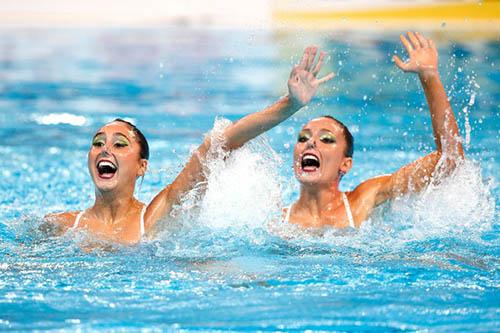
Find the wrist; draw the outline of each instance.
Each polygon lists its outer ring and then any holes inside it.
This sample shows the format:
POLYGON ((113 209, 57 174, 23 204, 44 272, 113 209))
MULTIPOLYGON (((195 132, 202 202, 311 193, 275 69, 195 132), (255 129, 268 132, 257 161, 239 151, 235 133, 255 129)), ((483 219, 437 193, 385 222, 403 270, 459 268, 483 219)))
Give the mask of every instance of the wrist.
POLYGON ((421 81, 425 82, 439 78, 439 73, 437 69, 435 68, 431 68, 420 71, 418 74, 421 81))
POLYGON ((302 102, 294 98, 289 94, 286 94, 282 99, 286 106, 286 109, 288 112, 295 113, 305 106, 307 104, 300 103, 302 102))

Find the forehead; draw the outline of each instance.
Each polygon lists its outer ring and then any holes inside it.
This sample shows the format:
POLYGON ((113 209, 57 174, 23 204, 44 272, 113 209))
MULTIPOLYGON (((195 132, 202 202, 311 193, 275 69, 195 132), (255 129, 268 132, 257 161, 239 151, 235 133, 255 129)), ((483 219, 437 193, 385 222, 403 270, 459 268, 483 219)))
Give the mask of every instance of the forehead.
POLYGON ((306 124, 302 129, 304 130, 308 130, 315 131, 325 129, 330 131, 335 134, 339 134, 343 132, 343 129, 335 120, 324 117, 320 117, 322 118, 317 118, 313 119, 306 124))
POLYGON ((125 123, 119 122, 114 121, 114 122, 109 123, 101 127, 96 133, 104 133, 107 135, 112 135, 116 133, 119 133, 124 135, 130 138, 135 138, 135 134, 133 130, 130 127, 130 126, 125 123))

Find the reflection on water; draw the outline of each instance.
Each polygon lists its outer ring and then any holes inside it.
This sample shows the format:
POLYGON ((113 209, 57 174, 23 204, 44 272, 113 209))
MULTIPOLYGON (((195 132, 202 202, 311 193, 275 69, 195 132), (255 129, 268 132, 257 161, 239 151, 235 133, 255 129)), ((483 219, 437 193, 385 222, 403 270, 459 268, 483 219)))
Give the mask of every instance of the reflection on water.
MULTIPOLYGON (((499 42, 467 43, 439 41, 442 75, 462 129, 470 143, 467 154, 472 160, 458 169, 451 178, 417 196, 400 199, 381 207, 358 231, 328 229, 307 231, 278 222, 282 207, 297 197, 298 186, 292 175, 292 151, 298 129, 307 119, 327 113, 338 117, 352 128, 356 140, 353 171, 344 178, 342 188, 349 189, 368 177, 393 171, 433 148, 430 120, 423 95, 415 76, 401 74, 389 60, 394 52, 402 53, 397 36, 351 35, 344 33, 277 33, 269 31, 201 31, 187 30, 2 31, 0 41, 0 194, 0 329, 75 329, 94 330, 155 328, 160 329, 192 329, 305 330, 408 330, 437 329, 467 331, 478 328, 491 332, 498 321, 498 226, 496 213, 498 166, 498 131, 497 126, 499 42), (151 170, 136 195, 145 202, 176 176, 192 150, 213 126, 216 114, 231 120, 264 107, 286 92, 287 73, 308 43, 316 43, 331 54, 326 70, 338 72, 336 78, 308 108, 226 159, 216 153, 206 168, 211 171, 204 200, 186 199, 178 210, 176 224, 165 227, 157 238, 132 248, 106 244, 87 252, 89 240, 84 232, 51 238, 37 230, 43 215, 49 212, 86 208, 93 200, 93 188, 86 169, 86 154, 94 130, 101 124, 118 116, 132 119, 147 136, 151 145, 151 170)), ((227 121, 217 120, 216 127, 223 126, 227 121)))

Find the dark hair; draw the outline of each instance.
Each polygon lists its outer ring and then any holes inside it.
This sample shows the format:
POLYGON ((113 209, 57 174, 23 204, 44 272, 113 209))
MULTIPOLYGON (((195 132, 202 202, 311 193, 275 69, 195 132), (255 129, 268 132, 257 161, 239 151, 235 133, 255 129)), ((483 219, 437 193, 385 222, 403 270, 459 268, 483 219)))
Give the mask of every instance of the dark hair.
POLYGON ((342 122, 335 118, 331 116, 327 115, 324 115, 320 117, 322 117, 330 119, 334 121, 339 125, 340 125, 343 130, 344 137, 346 142, 346 148, 344 152, 345 157, 353 157, 354 143, 354 139, 348 128, 342 122))
POLYGON ((149 158, 149 146, 147 141, 144 135, 143 134, 135 125, 128 121, 124 120, 120 118, 117 118, 113 121, 117 122, 121 122, 127 124, 132 130, 137 137, 138 138, 138 142, 140 146, 140 158, 148 160, 149 158))

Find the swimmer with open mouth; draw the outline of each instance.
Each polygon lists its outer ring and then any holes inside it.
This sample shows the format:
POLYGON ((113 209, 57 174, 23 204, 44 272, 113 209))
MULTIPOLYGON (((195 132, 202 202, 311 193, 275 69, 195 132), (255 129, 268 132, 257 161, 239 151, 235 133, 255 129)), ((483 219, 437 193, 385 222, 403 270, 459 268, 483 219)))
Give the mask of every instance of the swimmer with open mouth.
POLYGON ((353 161, 353 136, 344 124, 331 116, 325 116, 314 119, 305 124, 298 136, 294 149, 294 173, 301 186, 299 200, 283 210, 283 220, 300 226, 317 228, 326 226, 355 228, 360 226, 369 216, 375 207, 386 201, 408 193, 420 191, 430 183, 441 161, 441 174, 448 174, 465 158, 455 118, 439 76, 438 67, 438 53, 433 41, 418 33, 408 32, 407 38, 401 34, 400 39, 409 56, 409 60, 404 62, 397 56, 392 57, 395 63, 402 71, 417 73, 421 83, 429 106, 436 147, 435 151, 404 167, 391 174, 372 178, 363 182, 352 191, 344 192, 339 191, 339 183, 344 175, 351 169, 353 161))
MULTIPOLYGON (((210 148, 211 138, 207 137, 193 154, 185 166, 172 183, 168 185, 157 194, 149 204, 145 204, 134 198, 134 191, 138 178, 143 177, 147 170, 149 158, 149 147, 146 138, 136 126, 122 119, 116 119, 100 128, 94 136, 88 155, 88 168, 95 187, 95 203, 89 208, 79 212, 69 212, 50 214, 45 217, 46 225, 59 234, 71 229, 82 229, 99 239, 124 244, 136 244, 146 235, 150 234, 160 220, 167 220, 172 207, 188 192, 205 179, 203 168, 203 162, 210 148)), ((320 79, 317 77, 326 53, 321 52, 317 58, 317 47, 308 47, 304 52, 301 63, 293 68, 288 83, 289 93, 274 104, 264 110, 248 115, 225 129, 223 133, 224 148, 228 150, 236 149, 255 137, 287 119, 308 103, 315 94, 319 86, 333 77, 333 72, 320 79)))
MULTIPOLYGON (((441 172, 450 173, 465 158, 455 118, 439 76, 438 67, 438 53, 433 41, 418 33, 408 32, 408 39, 401 34, 400 39, 409 55, 409 60, 404 62, 397 56, 392 57, 395 63, 402 71, 417 73, 423 88, 430 110, 436 150, 391 174, 368 179, 351 191, 343 193, 338 188, 342 177, 351 169, 353 161, 353 138, 347 127, 337 119, 328 116, 312 119, 301 130, 294 148, 294 173, 301 185, 299 200, 282 212, 284 221, 306 227, 359 227, 369 216, 375 207, 386 201, 408 193, 422 191, 431 181, 440 161, 441 172)), ((61 227, 61 232, 73 228, 82 228, 99 237, 126 244, 135 244, 157 224, 159 220, 166 218, 175 204, 198 183, 204 181, 202 163, 210 147, 209 137, 199 146, 178 176, 146 205, 134 198, 133 194, 137 178, 143 176, 147 170, 149 151, 146 139, 135 126, 122 120, 118 119, 101 128, 95 136, 88 157, 89 170, 95 185, 96 199, 94 205, 85 211, 47 215, 47 221, 61 227)), ((317 79, 326 53, 321 52, 317 58, 317 47, 308 47, 304 52, 301 62, 293 68, 288 81, 288 94, 273 105, 259 112, 246 116, 230 126, 223 133, 225 149, 230 150, 238 148, 253 138, 281 123, 309 103, 320 85, 334 77, 333 73, 317 79)))

